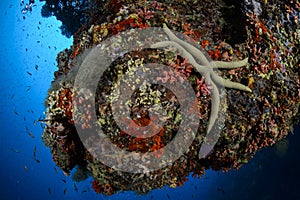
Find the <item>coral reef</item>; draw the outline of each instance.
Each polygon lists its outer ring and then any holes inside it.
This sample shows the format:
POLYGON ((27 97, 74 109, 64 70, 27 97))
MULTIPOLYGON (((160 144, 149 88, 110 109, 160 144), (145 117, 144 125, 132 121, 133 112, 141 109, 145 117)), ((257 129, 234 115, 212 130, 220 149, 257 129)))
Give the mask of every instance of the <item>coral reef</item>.
POLYGON ((243 16, 238 23, 244 27, 239 40, 227 40, 233 32, 227 28, 233 20, 229 20, 224 10, 231 8, 221 0, 204 1, 190 0, 185 1, 167 0, 163 2, 139 0, 111 0, 104 3, 100 0, 92 0, 92 7, 86 12, 89 19, 74 35, 73 46, 57 55, 58 69, 55 73, 55 78, 46 101, 47 108, 45 122, 46 126, 42 137, 45 145, 49 147, 57 165, 67 174, 77 165, 86 163, 83 167, 94 180, 92 186, 96 193, 111 195, 119 191, 132 190, 140 194, 168 185, 173 188, 183 185, 189 174, 200 177, 209 169, 227 171, 232 168, 237 169, 251 159, 258 150, 278 143, 292 130, 293 126, 299 119, 300 85, 300 4, 298 0, 276 1, 259 1, 254 5, 251 0, 238 5, 243 16), (134 152, 156 152, 157 157, 164 156, 163 148, 174 138, 180 125, 181 118, 179 101, 173 92, 159 85, 145 84, 134 92, 128 104, 131 110, 132 121, 128 121, 128 130, 134 132, 137 125, 142 127, 150 124, 149 110, 153 104, 164 107, 166 111, 166 122, 158 134, 148 138, 133 137, 118 127, 112 115, 112 109, 109 101, 116 97, 113 90, 122 75, 131 73, 131 71, 148 63, 159 63, 169 66, 171 70, 158 75, 157 80, 166 83, 180 82, 183 75, 189 81, 197 97, 198 115, 200 125, 194 140, 188 150, 172 164, 155 171, 134 174, 118 171, 105 165, 91 155, 81 142, 75 128, 73 118, 79 118, 82 123, 82 129, 89 129, 91 125, 89 109, 85 107, 83 116, 74 115, 73 101, 79 104, 90 99, 73 99, 75 75, 83 59, 92 48, 111 36, 132 29, 144 29, 148 27, 163 27, 163 23, 170 42, 156 45, 161 46, 175 46, 184 53, 177 54, 166 49, 147 49, 126 53, 115 61, 109 69, 104 72, 98 84, 95 102, 98 122, 111 142, 120 148, 134 152), (209 54, 219 72, 205 76, 198 72, 206 72, 196 65, 206 65, 198 51, 191 50, 187 43, 182 43, 168 33, 169 29, 180 32, 191 38, 209 54), (225 110, 225 123, 218 141, 208 156, 199 159, 199 149, 205 141, 205 136, 214 120, 218 126, 218 109, 225 110), (225 104, 215 107, 219 93, 211 83, 222 78, 225 82, 227 96, 225 104), (227 41, 241 41, 232 45, 227 41))

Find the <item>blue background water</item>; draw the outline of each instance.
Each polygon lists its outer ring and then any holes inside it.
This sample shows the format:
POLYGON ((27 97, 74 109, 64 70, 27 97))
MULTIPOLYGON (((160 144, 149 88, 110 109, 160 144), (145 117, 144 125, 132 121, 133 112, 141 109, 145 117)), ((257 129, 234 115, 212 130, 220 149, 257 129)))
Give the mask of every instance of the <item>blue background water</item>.
POLYGON ((72 38, 68 39, 62 35, 58 27, 62 24, 54 18, 42 18, 40 12, 43 3, 37 2, 32 12, 26 14, 24 20, 21 12, 21 8, 18 1, 1 0, 0 5, 1 30, 0 35, 0 62, 1 66, 0 79, 0 126, 1 130, 0 139, 0 176, 1 180, 0 199, 88 199, 203 199, 300 199, 299 187, 300 183, 300 158, 299 154, 300 146, 299 128, 295 128, 294 135, 288 136, 289 148, 285 155, 278 156, 274 147, 266 149, 260 152, 246 165, 239 170, 226 173, 209 171, 200 179, 190 178, 182 187, 174 189, 167 187, 155 190, 144 196, 137 195, 132 192, 125 192, 108 197, 99 196, 90 188, 92 180, 77 183, 78 193, 74 188, 74 182, 63 174, 53 163, 49 149, 44 146, 41 140, 42 128, 40 124, 34 125, 34 121, 44 114, 45 109, 43 104, 50 84, 53 79, 53 73, 56 69, 56 63, 55 59, 58 52, 71 46, 72 38), (33 153, 36 146, 37 156, 41 163, 37 163, 34 159, 33 153), (34 139, 28 135, 27 129, 34 134, 34 139), (34 69, 37 64, 38 70, 34 69), (27 72, 32 73, 31 77, 27 72), (63 193, 66 188, 66 194, 63 193))

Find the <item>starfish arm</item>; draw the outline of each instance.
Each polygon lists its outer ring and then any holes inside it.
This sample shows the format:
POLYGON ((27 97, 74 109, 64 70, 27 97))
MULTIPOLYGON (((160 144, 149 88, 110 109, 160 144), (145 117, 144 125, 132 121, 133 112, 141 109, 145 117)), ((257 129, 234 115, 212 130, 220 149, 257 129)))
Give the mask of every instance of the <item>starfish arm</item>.
POLYGON ((214 61, 212 63, 213 68, 226 69, 232 69, 241 67, 245 66, 248 62, 248 58, 246 58, 240 61, 232 62, 214 61))
POLYGON ((176 47, 179 51, 182 51, 179 53, 182 53, 182 56, 188 59, 190 63, 191 62, 196 62, 192 55, 185 50, 182 46, 177 43, 173 41, 164 41, 162 42, 158 42, 150 46, 150 48, 163 48, 168 46, 172 46, 176 47))
POLYGON ((213 87, 212 86, 211 97, 211 112, 210 114, 208 126, 207 130, 207 134, 209 134, 218 116, 219 109, 220 105, 220 95, 217 87, 215 83, 212 81, 211 80, 209 76, 205 76, 205 81, 208 81, 213 87))
POLYGON ((210 66, 211 65, 209 61, 207 59, 205 55, 198 49, 192 45, 184 41, 179 39, 167 26, 166 24, 163 24, 163 26, 165 33, 169 36, 170 40, 171 40, 179 44, 185 48, 186 48, 188 52, 189 52, 194 56, 199 59, 201 65, 208 66, 210 66))
POLYGON ((233 82, 229 80, 224 79, 224 86, 228 88, 236 89, 248 92, 252 92, 252 91, 249 87, 239 83, 233 82))
POLYGON ((211 78, 212 76, 213 81, 219 85, 223 85, 224 87, 229 88, 236 89, 249 92, 253 92, 252 91, 249 87, 242 84, 230 81, 231 80, 224 79, 219 76, 215 73, 213 73, 215 72, 211 73, 211 78))
POLYGON ((209 80, 209 81, 213 87, 212 91, 211 92, 211 111, 208 126, 205 138, 199 150, 199 155, 198 153, 199 159, 205 158, 204 157, 207 155, 213 150, 213 148, 218 141, 218 139, 220 136, 217 132, 211 131, 215 123, 218 116, 219 111, 220 107, 220 94, 217 87, 211 80, 209 76, 205 76, 205 80, 209 80))
POLYGON ((150 46, 150 48, 163 48, 168 46, 172 46, 176 47, 179 51, 181 51, 183 57, 188 59, 188 62, 194 66, 199 73, 204 73, 208 71, 208 69, 205 69, 205 66, 199 65, 195 60, 193 56, 184 48, 179 44, 177 42, 171 41, 164 41, 162 42, 158 42, 150 46))

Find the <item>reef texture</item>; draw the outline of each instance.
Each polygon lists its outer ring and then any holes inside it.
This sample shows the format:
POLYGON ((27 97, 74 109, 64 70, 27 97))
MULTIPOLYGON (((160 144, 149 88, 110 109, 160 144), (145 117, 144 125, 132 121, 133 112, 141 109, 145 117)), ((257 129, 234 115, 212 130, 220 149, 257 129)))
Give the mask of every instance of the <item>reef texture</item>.
MULTIPOLYGON (((251 159, 257 151, 264 147, 271 146, 293 131, 293 126, 299 119, 298 109, 300 100, 300 20, 300 4, 298 0, 277 1, 273 0, 230 2, 219 0, 200 1, 194 0, 167 0, 163 2, 138 0, 134 1, 113 0, 109 1, 93 0, 88 13, 89 20, 74 34, 74 42, 70 49, 63 50, 57 57, 58 69, 46 100, 47 111, 45 121, 46 127, 42 137, 44 142, 50 149, 56 164, 67 174, 77 165, 94 179, 92 186, 96 193, 111 195, 119 191, 132 190, 142 194, 163 186, 178 187, 186 181, 189 174, 200 177, 209 169, 227 171, 232 168, 237 169, 251 159), (116 61, 112 67, 102 75, 97 89, 96 106, 98 120, 104 131, 114 144, 129 151, 144 152, 155 151, 164 147, 176 134, 180 118, 178 101, 172 92, 160 86, 147 84, 134 94, 130 105, 134 123, 143 126, 147 125, 150 120, 147 113, 147 106, 153 104, 163 104, 169 116, 164 127, 156 135, 149 138, 134 138, 119 129, 113 119, 110 104, 103 100, 103 96, 110 95, 120 75, 149 62, 162 63, 169 66, 188 79, 197 94, 200 126, 195 139, 187 152, 172 164, 159 170, 143 174, 133 174, 117 171, 104 165, 92 156, 84 147, 79 139, 74 125, 72 100, 74 79, 76 74, 76 66, 78 67, 91 48, 107 38, 126 30, 151 27, 162 27, 163 24, 194 39, 210 56, 214 61, 235 62, 248 58, 248 63, 243 67, 218 71, 218 75, 225 79, 247 86, 250 90, 246 91, 226 88, 227 96, 226 103, 226 110, 225 123, 219 139, 212 152, 204 158, 199 159, 199 148, 204 141, 211 111, 211 87, 184 57, 161 50, 150 49, 128 53, 116 61), (233 12, 241 16, 233 16, 233 12)), ((167 71, 157 79, 165 82, 180 81, 180 76, 167 71)), ((82 129, 89 129, 90 114, 87 110, 84 116, 79 116, 82 121, 82 129)), ((165 152, 157 151, 157 157, 165 152)), ((78 103, 85 100, 79 98, 78 103)))

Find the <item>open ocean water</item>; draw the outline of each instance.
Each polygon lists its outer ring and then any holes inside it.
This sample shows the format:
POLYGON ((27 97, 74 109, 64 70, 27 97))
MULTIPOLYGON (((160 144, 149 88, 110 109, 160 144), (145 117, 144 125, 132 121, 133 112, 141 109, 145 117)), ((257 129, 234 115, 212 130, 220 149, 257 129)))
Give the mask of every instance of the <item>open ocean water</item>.
POLYGON ((53 74, 56 69, 56 57, 59 52, 72 44, 72 38, 67 38, 60 33, 61 22, 54 17, 42 18, 41 9, 43 3, 36 1, 36 6, 26 15, 21 14, 20 1, 1 0, 0 5, 1 30, 0 35, 0 62, 1 66, 0 79, 0 126, 1 130, 0 141, 0 175, 1 181, 0 200, 35 199, 154 199, 225 199, 259 199, 263 200, 286 199, 300 199, 300 150, 300 127, 295 127, 294 133, 289 135, 282 145, 265 149, 257 153, 250 162, 237 171, 231 171, 227 173, 209 171, 200 179, 189 177, 187 182, 181 187, 175 189, 167 187, 154 190, 146 195, 138 195, 133 192, 125 192, 109 196, 97 195, 91 188, 91 179, 76 184, 78 191, 74 189, 74 183, 70 177, 66 177, 59 168, 55 166, 48 148, 42 143, 41 136, 43 130, 39 123, 33 123, 42 116, 45 110, 44 101, 53 78, 53 74))

